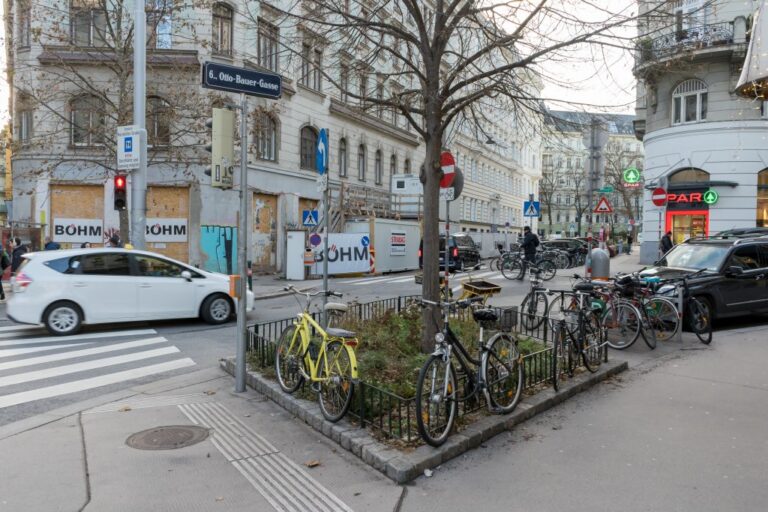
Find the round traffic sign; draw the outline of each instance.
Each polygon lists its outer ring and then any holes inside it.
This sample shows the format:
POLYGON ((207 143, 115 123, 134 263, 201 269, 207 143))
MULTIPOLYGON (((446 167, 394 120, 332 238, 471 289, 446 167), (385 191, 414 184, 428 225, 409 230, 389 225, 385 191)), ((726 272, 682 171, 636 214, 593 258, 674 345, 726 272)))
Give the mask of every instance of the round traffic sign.
POLYGON ((452 154, 447 151, 443 151, 440 156, 440 165, 443 175, 440 181, 440 188, 447 188, 452 185, 455 175, 455 160, 452 154))
POLYGON ((370 244, 370 240, 368 236, 366 235, 364 235, 361 239, 361 245, 364 247, 368 247, 370 244))
POLYGON ((667 192, 663 187, 658 187, 652 191, 651 197, 652 201, 655 206, 664 206, 667 201, 667 192))
POLYGON ((322 242, 322 238, 319 234, 315 233, 314 233, 310 236, 309 240, 310 244, 314 247, 318 246, 322 242))

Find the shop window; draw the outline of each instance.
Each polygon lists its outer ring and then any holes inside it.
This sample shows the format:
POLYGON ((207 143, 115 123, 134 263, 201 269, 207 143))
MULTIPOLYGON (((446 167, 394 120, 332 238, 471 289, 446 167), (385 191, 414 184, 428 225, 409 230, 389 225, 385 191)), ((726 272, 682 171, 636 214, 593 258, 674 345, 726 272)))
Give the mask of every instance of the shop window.
POLYGON ((756 225, 759 227, 768 227, 768 169, 761 171, 758 175, 757 206, 757 212, 756 225))
POLYGON ((679 124, 699 122, 707 119, 707 104, 708 98, 707 85, 701 80, 693 79, 680 83, 673 92, 672 99, 673 104, 672 113, 672 124, 679 124))

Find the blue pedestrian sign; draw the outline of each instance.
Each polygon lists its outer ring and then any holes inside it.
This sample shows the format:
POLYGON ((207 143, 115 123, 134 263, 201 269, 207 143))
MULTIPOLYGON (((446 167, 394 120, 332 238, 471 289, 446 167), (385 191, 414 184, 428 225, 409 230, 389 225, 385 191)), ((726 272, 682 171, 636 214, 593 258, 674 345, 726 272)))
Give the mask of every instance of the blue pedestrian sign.
POLYGON ((540 217, 540 202, 536 201, 525 201, 523 208, 523 217, 540 217))
POLYGON ((324 175, 328 168, 329 152, 328 130, 324 129, 321 129, 319 135, 316 150, 316 169, 319 175, 324 175))
POLYGON ((319 221, 318 211, 314 210, 303 210, 302 215, 302 222, 303 226, 308 227, 314 227, 318 225, 319 221))
POLYGON ((132 152, 133 142, 133 137, 131 136, 126 136, 124 140, 124 150, 127 154, 128 153, 132 152))

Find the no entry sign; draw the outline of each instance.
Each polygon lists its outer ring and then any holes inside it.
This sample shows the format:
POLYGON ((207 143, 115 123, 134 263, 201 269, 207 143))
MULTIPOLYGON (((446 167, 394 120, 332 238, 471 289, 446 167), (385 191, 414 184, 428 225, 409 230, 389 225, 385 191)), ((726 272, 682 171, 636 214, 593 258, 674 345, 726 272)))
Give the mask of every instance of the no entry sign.
POLYGON ((440 156, 440 164, 443 174, 443 176, 440 182, 440 188, 446 188, 452 186, 455 175, 455 160, 452 154, 447 151, 443 151, 440 156))
POLYGON ((667 192, 663 187, 658 187, 652 191, 651 198, 654 205, 660 207, 665 205, 667 201, 667 192))

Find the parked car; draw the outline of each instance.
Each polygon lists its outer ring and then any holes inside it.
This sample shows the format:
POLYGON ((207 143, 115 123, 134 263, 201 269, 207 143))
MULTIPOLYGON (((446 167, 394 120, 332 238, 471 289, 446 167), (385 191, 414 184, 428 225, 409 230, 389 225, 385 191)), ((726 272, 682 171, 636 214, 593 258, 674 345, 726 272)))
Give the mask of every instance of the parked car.
POLYGON ((705 268, 702 274, 691 279, 689 283, 691 293, 701 299, 712 314, 712 318, 722 318, 768 312, 768 238, 724 238, 719 236, 707 239, 691 239, 675 246, 653 267, 643 270, 642 276, 658 276, 661 280, 678 278, 705 268))
MULTIPOLYGON (((448 267, 450 271, 459 271, 476 266, 480 263, 480 252, 472 237, 465 233, 457 233, 450 235, 449 246, 449 263, 448 267)), ((439 250, 439 264, 441 269, 445 268, 444 256, 445 254, 445 235, 440 235, 439 250)), ((423 268, 423 238, 420 242, 418 255, 419 257, 419 269, 423 268)))
POLYGON ((723 231, 717 234, 718 237, 751 237, 768 236, 768 227, 752 227, 748 228, 735 228, 723 231))
MULTIPOLYGON (((77 249, 28 253, 23 256, 24 261, 12 280, 13 291, 7 305, 7 316, 17 323, 44 324, 50 333, 56 335, 67 335, 77 333, 83 324, 89 324, 199 317, 212 325, 228 322, 235 314, 236 301, 229 296, 229 279, 226 275, 204 271, 155 253, 114 248, 98 249, 77 249)), ((247 309, 253 308, 253 293, 247 291, 247 309)))

